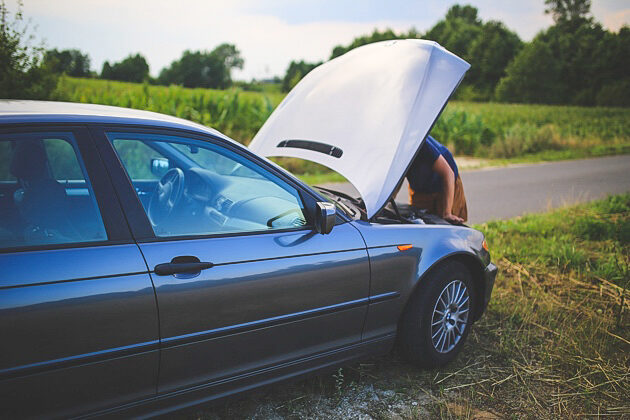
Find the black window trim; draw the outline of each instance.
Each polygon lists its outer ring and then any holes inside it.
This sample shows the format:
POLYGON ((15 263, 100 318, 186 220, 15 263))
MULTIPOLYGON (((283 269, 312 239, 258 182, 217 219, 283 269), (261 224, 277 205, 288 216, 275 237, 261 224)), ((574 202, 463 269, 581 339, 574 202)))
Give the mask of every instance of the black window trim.
POLYGON ((74 123, 18 123, 14 124, 1 124, 0 129, 0 134, 51 132, 69 132, 73 134, 80 155, 76 157, 82 161, 89 179, 107 236, 107 240, 33 245, 16 246, 0 248, 0 254, 6 254, 20 252, 42 251, 64 249, 95 247, 128 244, 135 243, 124 217, 123 211, 117 200, 112 200, 114 189, 110 181, 102 161, 95 147, 94 141, 86 124, 74 123))
MULTIPOLYGON (((314 232, 313 225, 314 215, 309 212, 315 201, 326 201, 308 186, 295 178, 291 177, 247 149, 243 146, 239 147, 220 137, 192 130, 187 130, 147 125, 125 124, 90 124, 89 128, 114 185, 128 221, 133 236, 138 243, 166 242, 268 234, 288 232, 314 232), (123 131, 141 134, 156 134, 170 136, 185 137, 223 147, 257 164, 294 188, 298 193, 306 211, 307 226, 282 229, 202 234, 196 235, 182 235, 163 237, 155 235, 148 217, 128 175, 113 146, 107 137, 106 132, 120 132, 123 131)), ((343 223, 350 221, 346 216, 338 213, 343 223)))

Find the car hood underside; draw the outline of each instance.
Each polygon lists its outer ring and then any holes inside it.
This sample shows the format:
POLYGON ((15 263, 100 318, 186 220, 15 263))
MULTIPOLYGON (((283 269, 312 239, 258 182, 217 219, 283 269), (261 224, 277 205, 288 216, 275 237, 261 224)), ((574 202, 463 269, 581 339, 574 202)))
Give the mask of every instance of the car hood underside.
POLYGON ((368 218, 374 217, 383 208, 404 176, 426 136, 470 65, 434 42, 419 40, 396 40, 370 44, 355 49, 316 68, 299 82, 272 114, 251 142, 250 149, 263 156, 281 156, 301 158, 319 163, 341 174, 354 185, 363 199, 368 218))

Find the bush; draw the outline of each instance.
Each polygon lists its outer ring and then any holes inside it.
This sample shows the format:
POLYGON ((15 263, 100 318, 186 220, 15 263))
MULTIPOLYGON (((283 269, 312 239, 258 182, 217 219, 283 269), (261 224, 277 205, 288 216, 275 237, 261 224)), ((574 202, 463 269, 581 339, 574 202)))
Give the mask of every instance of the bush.
POLYGON ((0 97, 10 99, 47 99, 56 86, 56 77, 48 67, 43 64, 43 55, 44 51, 42 47, 35 47, 31 45, 35 35, 29 34, 29 27, 24 22, 20 3, 18 3, 18 10, 12 18, 4 1, 0 1, 0 97))

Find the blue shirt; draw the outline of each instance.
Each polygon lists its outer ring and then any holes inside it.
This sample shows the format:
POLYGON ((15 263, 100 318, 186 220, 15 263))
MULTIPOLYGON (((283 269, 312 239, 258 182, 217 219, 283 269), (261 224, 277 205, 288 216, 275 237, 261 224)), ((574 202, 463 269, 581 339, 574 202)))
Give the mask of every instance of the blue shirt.
POLYGON ((458 176, 458 168, 450 151, 443 145, 430 136, 427 136, 411 166, 406 176, 412 189, 416 192, 427 193, 442 192, 442 178, 432 170, 433 165, 440 155, 444 157, 453 171, 456 180, 458 176))

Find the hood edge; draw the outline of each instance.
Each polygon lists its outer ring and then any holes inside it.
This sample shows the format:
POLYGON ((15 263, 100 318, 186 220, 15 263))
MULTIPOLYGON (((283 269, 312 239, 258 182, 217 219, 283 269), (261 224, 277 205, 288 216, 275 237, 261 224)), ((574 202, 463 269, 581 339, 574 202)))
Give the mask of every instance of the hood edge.
MULTIPOLYGON (((463 80, 466 74, 467 70, 466 70, 442 106, 440 110, 437 114, 430 127, 425 137, 419 145, 415 152, 413 158, 409 162, 405 170, 397 183, 394 188, 390 193, 388 199, 384 201, 383 205, 367 220, 372 221, 378 217, 385 207, 392 199, 392 197, 395 191, 399 190, 411 166, 416 158, 418 154, 420 149, 430 134, 432 129, 451 99, 453 95, 463 80)), ((420 92, 419 90, 418 95, 419 97, 420 92)), ((405 130, 406 132, 407 127, 406 125, 405 130)), ((426 78, 426 72, 425 75, 426 78)))

